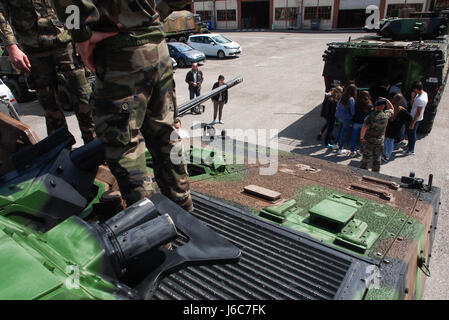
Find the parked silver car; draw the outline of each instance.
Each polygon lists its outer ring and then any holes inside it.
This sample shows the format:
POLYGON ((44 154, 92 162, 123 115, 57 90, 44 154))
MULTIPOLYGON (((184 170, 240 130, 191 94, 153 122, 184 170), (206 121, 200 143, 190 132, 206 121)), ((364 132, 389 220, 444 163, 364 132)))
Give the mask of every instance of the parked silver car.
POLYGON ((5 85, 1 79, 0 80, 0 112, 7 114, 16 119, 19 120, 19 117, 17 112, 17 108, 18 104, 11 90, 5 85))
POLYGON ((221 34, 212 33, 210 34, 193 35, 188 38, 187 44, 191 47, 202 52, 207 56, 215 56, 221 59, 231 56, 235 56, 240 55, 242 51, 241 47, 238 43, 231 40, 221 35, 221 34))

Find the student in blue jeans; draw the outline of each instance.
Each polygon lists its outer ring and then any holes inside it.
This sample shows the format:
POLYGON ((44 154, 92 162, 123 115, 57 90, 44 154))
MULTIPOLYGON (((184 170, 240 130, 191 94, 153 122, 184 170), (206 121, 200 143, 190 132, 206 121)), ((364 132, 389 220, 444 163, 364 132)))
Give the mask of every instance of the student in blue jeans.
POLYGON ((343 154, 343 147, 346 137, 349 128, 352 123, 352 119, 355 113, 355 101, 357 98, 357 88, 353 83, 345 88, 343 93, 341 97, 337 103, 337 109, 335 115, 338 121, 339 125, 339 129, 338 134, 336 139, 338 142, 338 147, 336 144, 333 148, 334 150, 338 150, 338 154, 343 154))
POLYGON ((320 140, 323 133, 325 134, 324 142, 324 146, 329 147, 333 147, 332 134, 334 127, 336 118, 335 117, 337 102, 341 96, 343 91, 343 87, 338 86, 333 88, 331 92, 327 94, 323 102, 322 107, 321 116, 326 119, 326 123, 322 130, 322 133, 320 133, 320 140))
POLYGON ((408 144, 406 148, 403 153, 406 155, 416 155, 414 150, 416 141, 416 133, 420 123, 423 119, 424 115, 424 112, 428 102, 428 97, 427 93, 423 89, 423 85, 421 81, 414 82, 412 89, 412 98, 411 102, 412 106, 411 114, 413 118, 412 122, 408 128, 408 144))
POLYGON ((388 162, 391 156, 394 149, 394 142, 401 136, 402 127, 406 125, 410 125, 412 118, 411 114, 402 106, 404 99, 402 94, 397 94, 393 97, 392 102, 394 112, 393 116, 389 120, 386 130, 385 137, 383 154, 382 159, 383 162, 388 162))
MULTIPOLYGON (((352 125, 352 132, 350 144, 351 156, 356 156, 357 152, 355 151, 356 147, 357 139, 359 138, 361 129, 363 125, 365 119, 368 115, 372 107, 372 102, 371 97, 369 92, 364 90, 359 93, 355 105, 355 113, 352 119, 353 120, 352 125)), ((360 144, 360 150, 362 145, 360 144)), ((361 153, 359 150, 359 156, 361 153)))

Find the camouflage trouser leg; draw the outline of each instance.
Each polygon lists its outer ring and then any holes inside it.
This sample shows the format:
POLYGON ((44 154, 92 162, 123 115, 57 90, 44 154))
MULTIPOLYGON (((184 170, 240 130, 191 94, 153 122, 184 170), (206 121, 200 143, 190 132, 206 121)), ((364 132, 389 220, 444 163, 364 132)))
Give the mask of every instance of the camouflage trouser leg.
POLYGON ((67 125, 65 117, 58 105, 56 101, 56 96, 57 80, 56 69, 51 51, 44 54, 33 54, 29 55, 31 66, 31 73, 36 85, 36 90, 38 99, 44 111, 46 121, 47 133, 49 135, 59 128, 67 125))
POLYGON ((381 158, 383 150, 383 145, 379 145, 366 142, 363 146, 363 155, 360 168, 364 169, 368 169, 369 164, 373 161, 373 166, 372 171, 376 172, 380 172, 381 158))
POLYGON ((84 143, 92 141, 95 136, 91 109, 89 105, 89 98, 91 91, 90 86, 86 80, 84 70, 76 67, 73 60, 73 50, 70 46, 43 53, 31 55, 32 73, 34 79, 35 79, 38 98, 45 112, 48 135, 63 125, 67 126, 66 120, 62 111, 58 105, 56 98, 58 84, 57 79, 56 66, 65 78, 74 101, 74 109, 84 143))
POLYGON ((73 49, 69 47, 69 48, 61 50, 55 57, 62 73, 67 81, 71 93, 74 100, 74 111, 77 118, 83 141, 87 143, 91 141, 95 138, 95 134, 91 108, 89 104, 89 100, 92 90, 86 78, 84 69, 75 67, 73 60, 73 49))
POLYGON ((174 147, 181 143, 180 139, 170 140, 171 136, 174 131, 173 122, 173 115, 176 103, 174 94, 172 69, 166 44, 163 42, 159 44, 148 44, 134 48, 127 48, 119 50, 107 50, 99 47, 95 51, 95 63, 97 79, 96 86, 94 118, 97 135, 105 144, 107 162, 111 170, 117 179, 122 194, 129 205, 145 197, 151 196, 154 191, 152 187, 145 161, 145 143, 153 157, 153 166, 156 181, 160 187, 161 192, 183 207, 187 207, 191 201, 187 173, 183 164, 175 165, 170 161, 170 153, 174 147))

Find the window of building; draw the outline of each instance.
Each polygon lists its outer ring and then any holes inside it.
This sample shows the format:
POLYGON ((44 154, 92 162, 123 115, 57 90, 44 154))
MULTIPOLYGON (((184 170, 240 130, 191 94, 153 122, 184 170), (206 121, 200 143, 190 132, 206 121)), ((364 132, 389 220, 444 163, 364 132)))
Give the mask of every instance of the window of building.
POLYGON ((236 10, 232 9, 230 10, 217 10, 217 21, 236 21, 236 10))
POLYGON ((202 21, 208 21, 212 20, 212 11, 196 11, 196 14, 199 14, 201 18, 202 21))
POLYGON ((297 8, 275 8, 275 20, 290 20, 297 19, 297 8))
POLYGON ((330 6, 322 6, 318 7, 305 7, 304 10, 304 19, 307 20, 318 18, 318 19, 327 20, 331 19, 331 15, 332 7, 330 6), (318 11, 318 17, 317 14, 317 9, 318 11))
MULTIPOLYGON (((387 17, 399 17, 399 10, 403 8, 404 8, 404 4, 389 4, 387 8, 387 17)), ((422 3, 408 4, 407 2, 407 8, 411 8, 415 10, 417 12, 421 12, 423 8, 423 4, 422 3)))
POLYGON ((449 7, 449 0, 436 0, 434 5, 434 9, 440 10, 441 9, 448 9, 449 7))

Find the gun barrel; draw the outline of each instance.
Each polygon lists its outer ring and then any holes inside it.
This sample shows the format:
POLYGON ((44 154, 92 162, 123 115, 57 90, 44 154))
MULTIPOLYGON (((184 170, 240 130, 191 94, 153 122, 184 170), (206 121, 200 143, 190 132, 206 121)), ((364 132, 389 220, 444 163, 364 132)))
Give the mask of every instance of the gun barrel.
POLYGON ((210 99, 214 96, 241 83, 243 82, 243 77, 239 77, 235 78, 227 82, 222 86, 219 87, 213 90, 209 93, 198 97, 182 104, 178 107, 178 110, 177 115, 181 115, 191 110, 202 103, 210 99))

